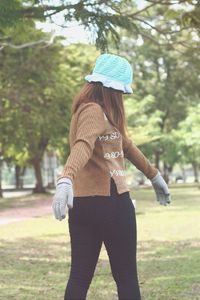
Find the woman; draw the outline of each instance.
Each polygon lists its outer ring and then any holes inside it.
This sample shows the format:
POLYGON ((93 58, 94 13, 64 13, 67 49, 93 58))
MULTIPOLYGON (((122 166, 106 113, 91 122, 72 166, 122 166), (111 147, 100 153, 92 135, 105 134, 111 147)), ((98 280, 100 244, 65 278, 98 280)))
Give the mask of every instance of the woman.
POLYGON ((137 235, 135 208, 130 197, 130 191, 126 182, 124 157, 130 161, 151 180, 156 193, 157 199, 161 204, 166 205, 170 203, 170 195, 167 186, 158 169, 154 168, 128 136, 123 103, 123 94, 129 94, 133 92, 131 86, 133 74, 131 64, 124 58, 114 54, 104 53, 97 58, 93 73, 85 77, 86 81, 79 95, 73 101, 69 138, 71 151, 62 173, 58 179, 52 207, 56 219, 61 220, 69 213, 68 221, 71 243, 71 266, 70 275, 65 292, 65 300, 77 299, 81 300, 85 299, 95 270, 102 244, 104 242, 108 255, 113 276, 117 286, 118 297, 122 300, 140 300, 141 298, 138 280, 136 259, 137 235))

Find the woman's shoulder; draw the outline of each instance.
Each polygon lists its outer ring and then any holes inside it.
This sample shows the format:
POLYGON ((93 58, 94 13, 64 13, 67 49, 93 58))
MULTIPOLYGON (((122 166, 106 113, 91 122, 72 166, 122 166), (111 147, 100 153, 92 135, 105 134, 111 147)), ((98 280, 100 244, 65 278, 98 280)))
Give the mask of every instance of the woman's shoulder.
POLYGON ((85 103, 81 103, 78 108, 77 111, 78 116, 80 114, 87 114, 85 115, 89 114, 100 115, 104 114, 103 108, 102 107, 99 103, 95 102, 89 102, 85 103))
POLYGON ((84 109, 99 109, 103 110, 102 106, 98 103, 96 102, 85 102, 80 104, 78 109, 80 110, 81 108, 81 110, 84 109))
POLYGON ((96 128, 98 127, 102 134, 106 131, 107 127, 107 124, 105 115, 103 109, 100 104, 99 104, 95 102, 89 102, 87 103, 81 103, 78 108, 77 112, 77 116, 76 120, 77 124, 80 124, 77 126, 81 126, 83 131, 84 126, 86 128, 96 128))

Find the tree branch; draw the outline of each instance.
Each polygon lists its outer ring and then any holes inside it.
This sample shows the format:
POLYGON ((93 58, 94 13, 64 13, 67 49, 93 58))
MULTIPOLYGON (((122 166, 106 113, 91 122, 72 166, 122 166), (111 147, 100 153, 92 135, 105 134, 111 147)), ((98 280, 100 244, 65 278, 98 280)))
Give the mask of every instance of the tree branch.
POLYGON ((0 43, 0 50, 4 49, 5 47, 9 47, 15 49, 21 49, 29 47, 31 47, 35 46, 39 44, 46 44, 48 46, 52 44, 53 44, 55 38, 55 34, 52 34, 51 38, 49 39, 45 38, 47 39, 41 39, 37 41, 30 42, 18 45, 13 44, 9 42, 0 43))
POLYGON ((156 5, 157 4, 166 5, 170 5, 168 6, 173 5, 175 5, 183 3, 185 3, 185 0, 170 1, 167 1, 165 2, 161 0, 159 1, 146 0, 146 1, 156 5))
POLYGON ((154 26, 148 22, 143 19, 142 19, 138 17, 134 17, 134 19, 143 23, 155 30, 161 34, 167 34, 167 32, 163 32, 162 30, 155 26, 154 26))

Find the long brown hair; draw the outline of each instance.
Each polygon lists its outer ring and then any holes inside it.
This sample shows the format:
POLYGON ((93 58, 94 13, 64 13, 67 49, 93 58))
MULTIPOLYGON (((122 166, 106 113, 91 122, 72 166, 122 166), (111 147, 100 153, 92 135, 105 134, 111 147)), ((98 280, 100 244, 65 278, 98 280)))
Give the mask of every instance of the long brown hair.
POLYGON ((75 96, 72 105, 71 109, 71 113, 74 114, 78 108, 81 103, 95 102, 100 104, 109 121, 113 126, 117 128, 124 137, 128 137, 127 122, 126 122, 124 105, 123 100, 123 92, 115 89, 111 88, 104 87, 101 82, 86 82, 83 86, 79 94, 75 96))

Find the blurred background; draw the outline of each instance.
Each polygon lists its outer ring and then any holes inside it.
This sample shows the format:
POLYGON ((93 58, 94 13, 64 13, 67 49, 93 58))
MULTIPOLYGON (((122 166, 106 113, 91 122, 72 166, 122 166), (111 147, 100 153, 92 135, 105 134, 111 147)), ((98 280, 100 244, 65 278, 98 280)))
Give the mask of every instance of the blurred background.
MULTIPOLYGON (((70 109, 73 98, 79 91, 85 81, 84 76, 91 73, 97 56, 105 52, 122 55, 127 58, 133 67, 134 73, 133 94, 124 96, 124 101, 129 132, 132 139, 154 165, 159 169, 169 186, 173 202, 167 207, 160 207, 156 201, 150 182, 143 174, 126 160, 127 181, 131 189, 131 198, 135 199, 138 225, 138 270, 143 300, 200 300, 200 211, 200 185, 199 181, 200 155, 200 2, 191 0, 106 1, 102 0, 87 1, 43 0, 0 0, 0 214, 1 288, 0 299, 62 299, 70 268, 70 243, 66 219, 62 222, 55 221, 51 209, 52 196, 55 190, 56 177, 60 174, 70 152, 68 136, 70 120, 70 109)), ((107 253, 103 247, 87 299, 117 299, 116 287, 111 274, 107 253)))

